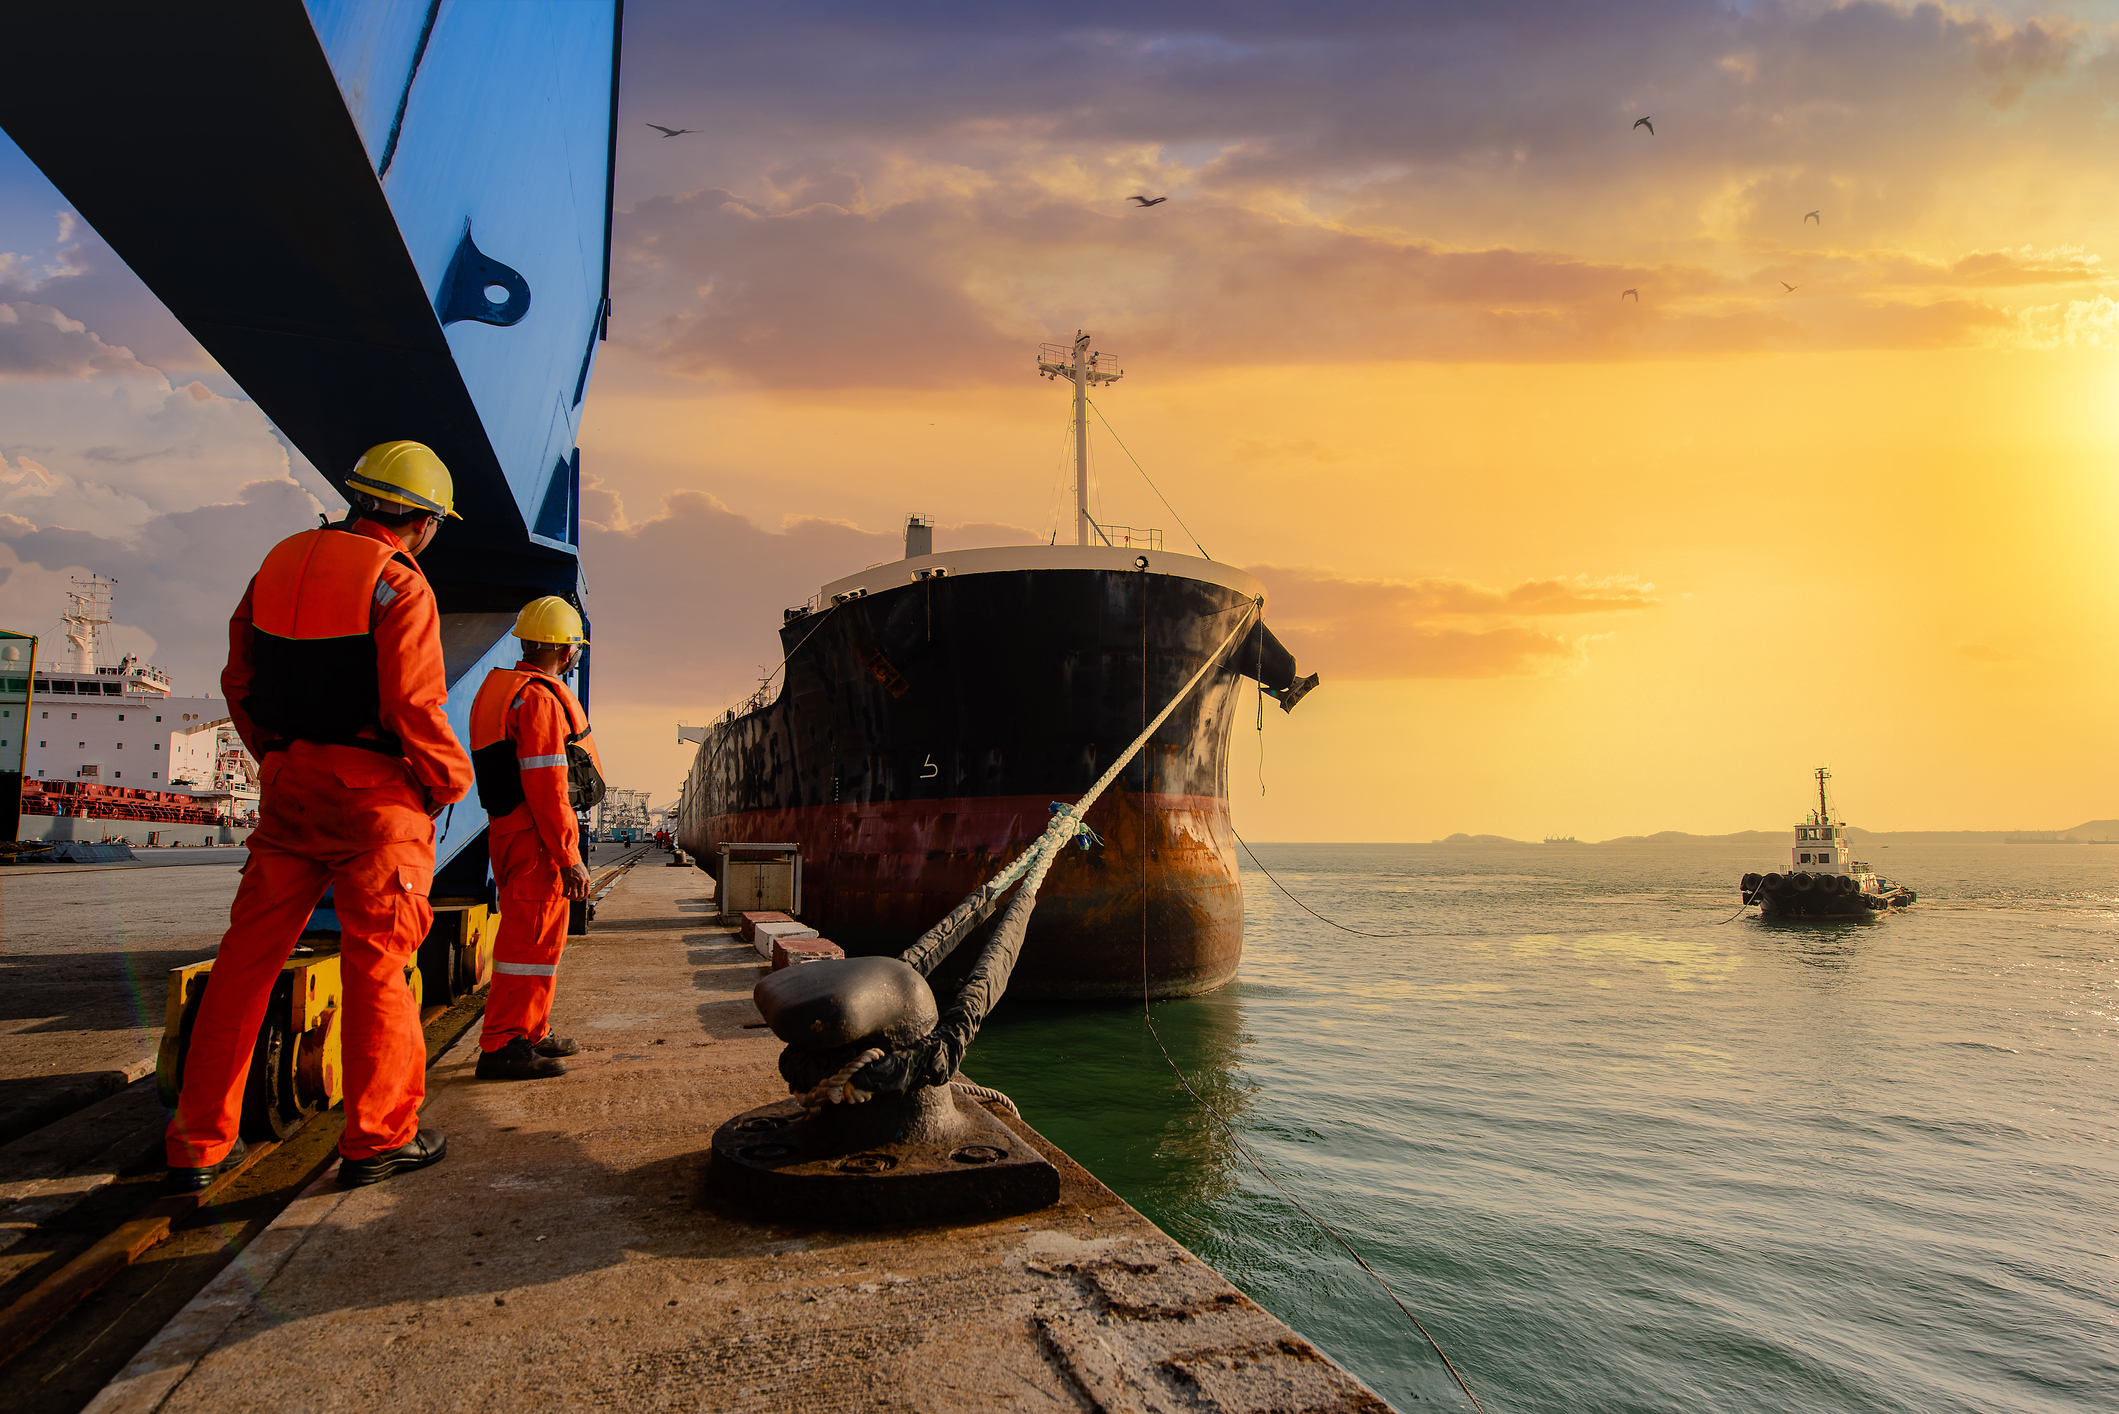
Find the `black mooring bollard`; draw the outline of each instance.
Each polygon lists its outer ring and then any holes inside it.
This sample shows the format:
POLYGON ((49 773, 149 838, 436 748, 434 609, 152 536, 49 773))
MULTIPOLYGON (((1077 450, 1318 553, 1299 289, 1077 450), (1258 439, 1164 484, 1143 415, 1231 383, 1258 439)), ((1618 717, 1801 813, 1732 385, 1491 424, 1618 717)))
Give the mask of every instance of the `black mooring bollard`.
MULTIPOLYGON (((1058 1200, 1058 1171, 1019 1134, 947 1085, 917 1085, 905 1093, 881 1092, 859 1103, 822 1103, 807 1111, 798 1097, 755 1109, 724 1122, 714 1135, 706 1190, 717 1203, 750 1218, 831 1227, 926 1225, 978 1222, 1048 1206, 1058 1200)), ((808 963, 770 974, 753 990, 761 1015, 786 1046, 779 1069, 799 1097, 850 1065, 866 1051, 899 1052, 918 1044, 934 1030, 939 1012, 925 977, 896 957, 871 957, 808 963)))

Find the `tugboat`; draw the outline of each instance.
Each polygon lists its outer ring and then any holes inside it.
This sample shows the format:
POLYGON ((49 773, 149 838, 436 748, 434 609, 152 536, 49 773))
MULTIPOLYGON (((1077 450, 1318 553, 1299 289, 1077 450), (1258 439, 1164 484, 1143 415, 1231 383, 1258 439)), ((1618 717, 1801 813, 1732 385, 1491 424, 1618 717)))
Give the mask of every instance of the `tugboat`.
POLYGON ((1833 821, 1826 792, 1830 771, 1822 766, 1815 771, 1819 802, 1807 819, 1797 823, 1787 873, 1745 874, 1739 883, 1744 904, 1757 904, 1763 917, 1814 918, 1861 917, 1911 905, 1917 898, 1915 891, 1877 875, 1868 863, 1853 860, 1844 821, 1833 821))

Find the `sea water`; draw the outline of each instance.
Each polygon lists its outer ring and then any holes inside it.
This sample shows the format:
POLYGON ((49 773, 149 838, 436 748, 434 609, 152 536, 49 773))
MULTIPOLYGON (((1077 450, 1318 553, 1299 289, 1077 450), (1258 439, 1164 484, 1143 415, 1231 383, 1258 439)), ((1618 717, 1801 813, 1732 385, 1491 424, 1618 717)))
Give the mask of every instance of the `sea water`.
POLYGON ((1919 904, 1891 917, 1841 923, 1769 921, 1739 910, 1738 877, 1782 862, 1773 847, 1259 845, 1256 856, 1289 891, 1358 937, 1308 914, 1245 860, 1246 950, 1239 980, 1207 997, 1155 1004, 1154 1027, 1203 1100, 1233 1122, 1232 1136, 1180 1085, 1135 1006, 1088 1009, 1003 1005, 967 1057, 966 1071, 1011 1093, 1029 1120, 1162 1227, 1402 1408, 1468 1408, 1433 1354, 1375 1283, 1294 1207, 1298 1202, 1347 1237, 1432 1331, 1491 1414, 1603 1411, 2119 1411, 2119 846, 1909 845, 1870 849, 1873 866, 1920 891, 1919 904), (1239 1141, 1286 1189, 1278 1192, 1237 1149, 1239 1141))

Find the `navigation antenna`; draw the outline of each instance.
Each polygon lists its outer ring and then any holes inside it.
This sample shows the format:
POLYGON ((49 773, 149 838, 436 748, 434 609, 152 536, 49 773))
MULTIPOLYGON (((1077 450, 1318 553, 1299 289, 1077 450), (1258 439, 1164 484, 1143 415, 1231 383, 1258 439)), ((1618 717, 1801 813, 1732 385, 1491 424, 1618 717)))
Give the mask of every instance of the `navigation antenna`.
POLYGON ((1038 370, 1047 378, 1065 378, 1074 386, 1074 439, 1075 443, 1077 544, 1088 546, 1093 523, 1088 512, 1088 473, 1086 431, 1087 392, 1090 385, 1117 382, 1124 372, 1113 363, 1104 362, 1102 353, 1089 351, 1090 336, 1079 330, 1072 346, 1048 342, 1039 346, 1038 370))
POLYGON ((72 587, 67 594, 68 610, 62 617, 73 656, 75 673, 90 674, 95 672, 101 630, 112 622, 112 597, 110 592, 116 582, 93 572, 86 581, 76 577, 70 580, 72 587))

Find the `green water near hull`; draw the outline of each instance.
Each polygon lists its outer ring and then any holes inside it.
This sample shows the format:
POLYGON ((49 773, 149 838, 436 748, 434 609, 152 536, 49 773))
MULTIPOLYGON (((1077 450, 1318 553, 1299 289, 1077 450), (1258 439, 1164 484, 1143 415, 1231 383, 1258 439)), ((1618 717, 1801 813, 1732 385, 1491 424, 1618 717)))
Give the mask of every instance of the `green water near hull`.
MULTIPOLYGON (((1156 1024, 1174 1057, 1290 1190, 1349 1236, 1431 1327, 1492 1411, 2074 1411, 2119 1407, 2119 1299, 2110 1223, 2119 1175, 2119 855, 2085 847, 1901 847, 1877 863, 1921 891, 1920 906, 1885 921, 1799 924, 1728 918, 1740 873, 1772 865, 1771 852, 1729 846, 1523 847, 1278 846, 1260 856, 1292 888, 1354 927, 1416 934, 1390 941, 1354 938, 1316 923, 1247 871, 1247 957, 1238 981, 1208 997, 1155 1005, 1156 1024)), ((1371 1282, 1252 1171, 1179 1085, 1133 1009, 1008 1006, 988 1023, 965 1068, 1014 1096, 1028 1119, 1129 1201, 1403 1408, 1464 1406, 1433 1356, 1371 1282)))

